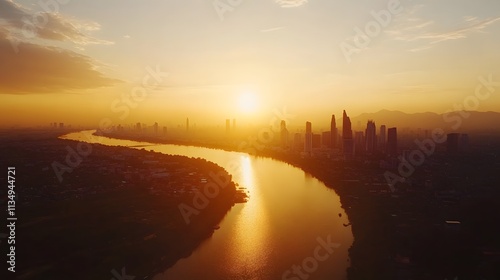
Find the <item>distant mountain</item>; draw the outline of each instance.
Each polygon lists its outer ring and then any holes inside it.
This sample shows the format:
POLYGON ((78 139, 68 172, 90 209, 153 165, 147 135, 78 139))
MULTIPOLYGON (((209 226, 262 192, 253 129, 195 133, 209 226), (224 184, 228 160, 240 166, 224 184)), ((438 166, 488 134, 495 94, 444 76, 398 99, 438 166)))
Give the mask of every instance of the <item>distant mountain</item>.
MULTIPOLYGON (((389 127, 407 128, 416 129, 418 128, 431 130, 435 128, 441 128, 448 133, 453 132, 473 132, 496 133, 500 132, 500 112, 479 112, 475 111, 465 112, 454 112, 446 114, 440 114, 429 112, 408 114, 403 112, 397 111, 382 110, 375 113, 364 113, 356 117, 351 117, 352 126, 354 130, 364 130, 368 120, 374 120, 378 129, 382 125, 389 127)), ((337 123, 342 124, 342 119, 340 118, 337 123)))

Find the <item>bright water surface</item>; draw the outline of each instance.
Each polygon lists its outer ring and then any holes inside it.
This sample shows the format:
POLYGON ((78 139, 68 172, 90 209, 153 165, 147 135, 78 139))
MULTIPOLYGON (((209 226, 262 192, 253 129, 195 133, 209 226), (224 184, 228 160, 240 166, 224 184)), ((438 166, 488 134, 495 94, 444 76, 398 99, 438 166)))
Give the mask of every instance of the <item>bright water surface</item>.
POLYGON ((206 240, 188 257, 177 262, 174 266, 155 276, 154 280, 244 280, 269 280, 288 279, 292 280, 311 279, 346 279, 346 270, 349 266, 348 251, 353 241, 351 228, 342 225, 349 223, 347 215, 340 206, 339 196, 321 182, 300 169, 276 160, 251 156, 243 153, 188 146, 155 144, 93 136, 88 131, 83 133, 71 133, 61 138, 113 146, 141 146, 132 148, 145 149, 167 154, 204 158, 221 166, 233 175, 233 180, 249 191, 249 199, 247 203, 235 205, 227 214, 214 234, 206 240), (317 249, 322 260, 314 261, 315 251, 319 244, 318 237, 326 241, 328 237, 334 242, 341 245, 329 256, 324 249, 317 249), (283 279, 283 274, 293 265, 306 265, 302 277, 291 272, 283 279))

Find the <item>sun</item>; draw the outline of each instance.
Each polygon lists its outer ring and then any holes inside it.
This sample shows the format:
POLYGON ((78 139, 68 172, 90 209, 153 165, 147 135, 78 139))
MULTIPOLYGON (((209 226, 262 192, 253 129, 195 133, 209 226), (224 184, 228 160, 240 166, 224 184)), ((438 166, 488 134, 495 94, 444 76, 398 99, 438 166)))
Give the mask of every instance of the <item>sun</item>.
POLYGON ((248 113, 252 113, 257 111, 258 107, 258 100, 257 96, 254 92, 250 91, 244 91, 239 95, 238 100, 238 107, 240 112, 248 113))

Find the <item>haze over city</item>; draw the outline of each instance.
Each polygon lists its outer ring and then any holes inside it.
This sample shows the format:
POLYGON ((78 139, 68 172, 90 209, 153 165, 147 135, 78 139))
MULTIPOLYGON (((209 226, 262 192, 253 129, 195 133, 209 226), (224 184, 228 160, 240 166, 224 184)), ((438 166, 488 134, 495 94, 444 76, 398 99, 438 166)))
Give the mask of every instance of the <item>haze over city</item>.
POLYGON ((10 279, 213 280, 325 280, 500 279, 500 0, 427 0, 105 0, 0 0, 0 186, 0 268, 10 279))
MULTIPOLYGON (((2 64, 0 79, 0 108, 7 118, 1 120, 3 126, 46 125, 52 121, 94 126, 103 118, 109 116, 122 123, 155 122, 177 125, 187 116, 200 125, 222 124, 227 117, 240 119, 241 124, 265 122, 273 109, 285 106, 302 120, 318 121, 347 108, 352 116, 388 109, 410 113, 425 112, 444 113, 474 93, 481 77, 498 79, 500 59, 500 36, 500 22, 498 1, 355 1, 235 1, 236 5, 232 6, 223 1, 95 1, 47 1, 45 6, 35 1, 19 1, 1 0, 0 5, 0 52, 2 64), (134 90, 152 70, 160 80, 150 80, 144 92, 134 90), (142 97, 135 108, 125 104, 132 99, 132 92, 142 97), (132 108, 126 119, 119 119, 122 105, 132 108), (358 35, 357 28, 366 36, 358 35)), ((500 95, 493 93, 488 100, 480 103, 477 111, 500 111, 500 95)))

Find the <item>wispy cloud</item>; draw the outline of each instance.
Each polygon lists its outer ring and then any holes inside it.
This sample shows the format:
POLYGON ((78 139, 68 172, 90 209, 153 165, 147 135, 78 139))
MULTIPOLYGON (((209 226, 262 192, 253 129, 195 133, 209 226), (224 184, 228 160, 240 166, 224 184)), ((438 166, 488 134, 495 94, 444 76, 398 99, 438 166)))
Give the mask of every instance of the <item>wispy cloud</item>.
POLYGON ((465 16, 464 19, 466 21, 473 21, 477 20, 477 17, 471 16, 465 16))
POLYGON ((416 13, 425 6, 419 5, 402 16, 396 19, 397 23, 393 28, 384 31, 395 40, 407 42, 411 42, 414 44, 408 51, 416 52, 432 48, 436 44, 447 41, 452 40, 464 39, 475 33, 485 33, 487 28, 500 20, 500 17, 482 19, 472 16, 465 16, 460 20, 462 27, 454 30, 442 31, 443 27, 438 24, 440 23, 433 20, 418 17, 416 13))
POLYGON ((409 49, 408 51, 413 52, 418 52, 432 48, 432 45, 425 45, 423 46, 409 49))
POLYGON ((9 31, 9 36, 15 38, 20 41, 28 41, 35 38, 56 41, 63 41, 70 42, 81 45, 94 44, 112 44, 112 42, 95 38, 89 35, 88 32, 99 30, 100 26, 98 23, 90 21, 81 21, 74 19, 67 18, 59 13, 49 13, 42 10, 40 6, 40 11, 34 12, 10 0, 0 0, 0 25, 9 31))
POLYGON ((261 30, 261 32, 270 32, 277 31, 285 28, 283 27, 275 27, 273 28, 272 28, 261 30))
POLYGON ((297 7, 305 4, 309 1, 307 0, 274 0, 282 7, 288 8, 291 7, 297 7))
MULTIPOLYGON (((481 32, 490 25, 500 20, 500 17, 491 19, 487 19, 466 27, 456 30, 448 32, 440 33, 428 33, 418 36, 418 39, 430 39, 434 40, 430 43, 432 44, 444 41, 465 38, 467 38, 469 34, 476 32, 481 32)), ((466 21, 469 22, 471 21, 466 21)))

